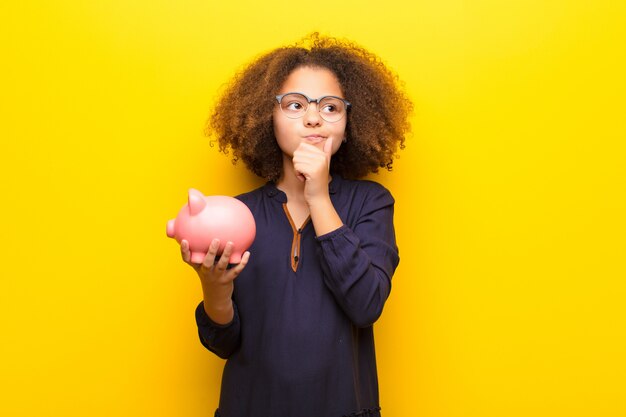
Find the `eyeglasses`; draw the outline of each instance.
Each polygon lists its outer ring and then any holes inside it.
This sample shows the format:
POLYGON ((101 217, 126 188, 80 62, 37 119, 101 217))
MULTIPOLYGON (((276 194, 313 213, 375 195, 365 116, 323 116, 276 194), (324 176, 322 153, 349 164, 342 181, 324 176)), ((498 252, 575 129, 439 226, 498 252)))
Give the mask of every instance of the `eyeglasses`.
POLYGON ((333 123, 339 121, 346 115, 347 111, 351 106, 349 102, 342 98, 334 96, 324 96, 317 99, 313 99, 301 93, 294 92, 290 92, 280 95, 275 96, 277 101, 283 114, 290 118, 300 118, 304 116, 308 110, 309 104, 315 102, 317 105, 317 109, 320 115, 325 121, 333 123))

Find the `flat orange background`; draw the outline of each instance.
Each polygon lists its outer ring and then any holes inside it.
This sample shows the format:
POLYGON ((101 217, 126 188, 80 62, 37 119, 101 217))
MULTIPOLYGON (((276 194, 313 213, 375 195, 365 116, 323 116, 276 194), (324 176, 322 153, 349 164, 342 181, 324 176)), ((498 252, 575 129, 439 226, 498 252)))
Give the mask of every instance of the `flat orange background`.
POLYGON ((401 77, 415 103, 414 131, 393 172, 374 176, 397 197, 396 222, 401 258, 390 299, 376 330, 382 408, 385 417, 626 416, 626 242, 626 47, 625 2, 573 0, 322 2, 121 1, 91 2, 61 0, 54 2, 3 2, 0 6, 0 109, 2 225, 1 275, 0 416, 210 416, 217 404, 222 361, 203 349, 197 339, 193 311, 202 294, 194 272, 180 260, 176 243, 165 237, 165 223, 184 205, 186 190, 191 186, 210 194, 238 194, 261 182, 210 147, 201 130, 220 86, 254 55, 296 40, 312 30, 353 39, 382 57, 401 77))

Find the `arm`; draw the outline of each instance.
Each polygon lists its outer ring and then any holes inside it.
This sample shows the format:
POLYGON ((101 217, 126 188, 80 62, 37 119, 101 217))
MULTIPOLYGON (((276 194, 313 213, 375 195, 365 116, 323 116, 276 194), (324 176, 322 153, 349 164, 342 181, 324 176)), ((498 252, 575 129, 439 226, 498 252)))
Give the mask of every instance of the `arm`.
POLYGON ((320 258, 326 284, 343 310, 354 324, 360 327, 367 327, 372 325, 380 315, 391 288, 391 278, 399 261, 393 222, 393 210, 394 200, 390 193, 382 186, 369 187, 359 217, 351 229, 343 223, 331 201, 328 188, 330 162, 333 151, 339 146, 333 146, 333 138, 327 138, 322 151, 311 144, 301 143, 294 153, 293 162, 295 171, 300 179, 305 181, 304 196, 307 203, 320 247, 320 258))
POLYGON ((233 302, 233 318, 230 323, 223 325, 213 322, 206 313, 203 300, 196 309, 195 316, 200 340, 203 346, 221 358, 226 359, 237 349, 240 343, 240 322, 237 308, 233 302))
POLYGON ((295 171, 300 179, 305 182, 304 191, 304 197, 309 209, 312 222, 317 236, 326 234, 341 227, 343 223, 333 205, 330 198, 328 186, 330 162, 333 150, 333 138, 328 138, 324 144, 323 151, 312 145, 303 142, 294 152, 293 162, 295 171))
POLYGON ((228 270, 228 260, 232 252, 233 243, 227 242, 222 255, 216 263, 219 240, 214 239, 202 264, 194 264, 190 262, 190 254, 188 241, 181 241, 181 253, 184 261, 192 266, 200 278, 204 298, 196 310, 196 321, 201 342, 205 347, 223 358, 228 358, 239 345, 240 337, 240 325, 238 312, 232 298, 234 286, 233 281, 245 267, 250 256, 249 252, 245 252, 240 263, 228 270))
POLYGON ((325 282, 338 303, 354 324, 361 328, 372 325, 380 315, 391 289, 391 278, 399 262, 399 258, 393 223, 393 197, 384 187, 376 187, 366 196, 365 203, 359 216, 352 229, 345 225, 317 238, 320 245, 320 256, 325 282))

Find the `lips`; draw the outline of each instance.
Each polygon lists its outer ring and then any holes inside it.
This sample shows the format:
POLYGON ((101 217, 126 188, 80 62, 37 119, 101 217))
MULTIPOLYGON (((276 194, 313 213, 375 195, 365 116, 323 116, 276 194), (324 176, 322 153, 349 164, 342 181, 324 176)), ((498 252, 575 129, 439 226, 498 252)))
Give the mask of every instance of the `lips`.
POLYGON ((317 135, 307 135, 309 136, 305 136, 305 139, 310 142, 313 143, 318 143, 323 141, 327 138, 325 136, 317 135))

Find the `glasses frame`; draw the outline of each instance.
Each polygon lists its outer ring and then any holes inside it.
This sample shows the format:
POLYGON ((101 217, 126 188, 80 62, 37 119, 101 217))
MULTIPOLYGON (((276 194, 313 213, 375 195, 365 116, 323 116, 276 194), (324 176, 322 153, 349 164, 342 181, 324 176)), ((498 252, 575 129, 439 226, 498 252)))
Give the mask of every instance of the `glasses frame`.
POLYGON ((326 121, 330 123, 335 123, 343 119, 348 112, 351 106, 351 103, 344 99, 340 97, 332 95, 323 96, 316 99, 312 99, 303 93, 293 91, 295 92, 289 92, 275 96, 280 108, 282 113, 287 117, 292 119, 296 119, 304 117, 308 110, 311 103, 315 102, 317 105, 317 110, 321 118, 326 121), (294 117, 289 115, 283 111, 281 104, 283 97, 290 94, 297 94, 302 96, 308 101, 307 107, 302 114, 302 115, 294 117), (340 118, 336 120, 332 121, 327 120, 320 112, 320 102, 328 98, 332 98, 337 99, 343 102, 345 107, 345 114, 340 118))

